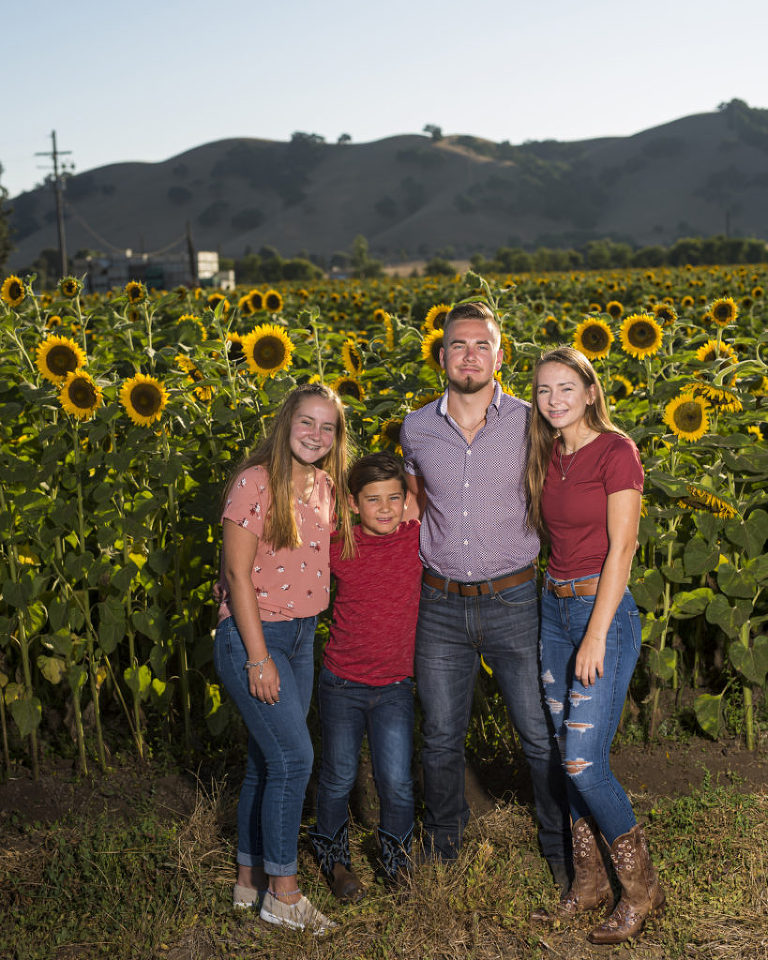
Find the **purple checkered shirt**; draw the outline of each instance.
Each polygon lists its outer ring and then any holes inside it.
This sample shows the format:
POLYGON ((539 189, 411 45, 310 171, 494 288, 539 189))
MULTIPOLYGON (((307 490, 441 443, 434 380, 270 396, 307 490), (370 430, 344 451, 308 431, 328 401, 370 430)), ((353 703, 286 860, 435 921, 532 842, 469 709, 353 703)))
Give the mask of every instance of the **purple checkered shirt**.
POLYGON ((497 382, 485 424, 469 446, 457 424, 447 412, 447 394, 406 416, 400 434, 406 472, 424 478, 427 504, 421 527, 420 553, 423 564, 446 577, 463 582, 475 582, 499 577, 526 566, 536 558, 540 547, 537 535, 526 526, 526 505, 523 478, 526 435, 530 404, 504 393, 497 382))

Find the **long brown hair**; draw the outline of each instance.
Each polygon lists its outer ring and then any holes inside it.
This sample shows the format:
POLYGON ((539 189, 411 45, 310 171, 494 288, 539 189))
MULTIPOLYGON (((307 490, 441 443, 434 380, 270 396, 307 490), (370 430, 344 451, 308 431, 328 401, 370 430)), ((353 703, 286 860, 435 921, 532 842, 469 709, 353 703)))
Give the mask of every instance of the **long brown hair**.
POLYGON ((292 481, 292 455, 290 447, 290 433, 293 419, 302 401, 308 397, 326 399, 333 404, 338 414, 334 441, 330 451, 315 465, 328 473, 335 487, 337 515, 339 519, 339 530, 346 548, 351 550, 352 541, 351 520, 347 502, 346 472, 348 451, 348 441, 343 403, 335 391, 320 382, 299 385, 287 395, 276 414, 268 435, 261 439, 253 451, 241 461, 228 481, 223 496, 225 501, 238 475, 248 467, 263 466, 267 472, 270 492, 270 506, 265 519, 264 540, 275 550, 286 548, 293 549, 301 545, 293 504, 294 496, 292 481))
POLYGON ((547 363, 561 363, 577 373, 586 388, 594 387, 594 402, 586 407, 584 418, 588 427, 598 433, 612 432, 626 437, 625 433, 613 424, 609 415, 603 391, 596 373, 589 360, 580 351, 568 346, 562 346, 544 353, 535 364, 532 383, 531 418, 528 436, 527 464, 525 475, 525 482, 528 500, 528 525, 546 536, 541 510, 541 496, 550 461, 555 440, 560 436, 560 431, 552 426, 540 413, 537 400, 539 369, 547 363))

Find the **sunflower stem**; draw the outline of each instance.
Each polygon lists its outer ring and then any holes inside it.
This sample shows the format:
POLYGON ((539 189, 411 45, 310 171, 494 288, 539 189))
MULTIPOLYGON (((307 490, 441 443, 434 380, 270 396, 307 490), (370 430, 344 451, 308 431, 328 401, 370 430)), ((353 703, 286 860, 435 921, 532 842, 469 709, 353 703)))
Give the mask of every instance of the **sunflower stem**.
POLYGON ((78 749, 78 757, 81 773, 87 777, 88 771, 81 703, 81 696, 79 679, 75 682, 70 681, 70 689, 72 696, 73 708, 78 749))
POLYGON ((11 764, 8 739, 4 694, 0 688, 0 730, 2 734, 2 740, 4 764, 8 777, 10 777, 11 771, 11 764))

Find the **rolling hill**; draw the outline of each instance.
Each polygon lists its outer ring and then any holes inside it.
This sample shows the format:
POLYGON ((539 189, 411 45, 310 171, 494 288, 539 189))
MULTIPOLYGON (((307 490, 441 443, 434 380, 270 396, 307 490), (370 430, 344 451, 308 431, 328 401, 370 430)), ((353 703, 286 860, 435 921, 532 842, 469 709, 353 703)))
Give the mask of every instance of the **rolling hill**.
MULTIPOLYGON (((196 247, 235 257, 271 244, 287 257, 302 252, 328 257, 338 250, 347 250, 358 233, 367 237, 372 255, 391 262, 430 255, 450 247, 454 257, 493 252, 500 246, 576 246, 604 236, 638 245, 670 244, 680 236, 719 234, 765 237, 768 232, 768 112, 735 100, 715 111, 683 118, 630 136, 570 142, 495 143, 470 136, 431 137, 416 135, 397 136, 370 143, 327 144, 313 135, 296 133, 289 143, 247 138, 210 142, 160 163, 119 163, 78 174, 66 181, 67 243, 70 256, 79 249, 155 251, 175 242, 190 223, 196 247)), ((57 247, 52 190, 41 187, 11 200, 15 247, 8 264, 12 270, 30 263, 44 247, 57 247)))

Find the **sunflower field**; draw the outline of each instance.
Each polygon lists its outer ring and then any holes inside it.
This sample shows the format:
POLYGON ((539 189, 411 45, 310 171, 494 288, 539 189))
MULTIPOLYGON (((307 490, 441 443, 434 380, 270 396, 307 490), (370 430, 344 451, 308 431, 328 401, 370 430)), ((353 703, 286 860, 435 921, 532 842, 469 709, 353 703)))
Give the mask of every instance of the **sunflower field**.
MULTIPOLYGON (((105 296, 84 294, 79 278, 65 277, 54 292, 35 292, 33 278, 6 277, 0 290, 0 431, 0 727, 5 764, 24 756, 36 776, 42 742, 51 745, 55 726, 70 730, 82 771, 94 760, 104 766, 110 741, 129 740, 140 758, 160 739, 189 745, 223 734, 236 718, 212 669, 213 585, 218 576, 219 502, 225 479, 260 434, 288 388, 313 378, 327 381, 343 395, 357 452, 397 447, 402 417, 444 389, 438 359, 445 313, 458 300, 481 295, 493 305, 502 321, 504 362, 500 377, 504 389, 529 399, 532 363, 542 351, 563 343, 574 345, 592 359, 603 382, 615 421, 636 440, 646 471, 645 498, 631 587, 643 615, 643 653, 626 709, 650 737, 680 716, 712 736, 737 733, 753 749, 757 730, 766 723, 765 692, 768 669, 768 452, 766 334, 768 269, 762 265, 510 276, 351 280, 238 291, 237 296, 191 288, 151 292, 135 280, 105 296)), ((489 715, 503 722, 499 700, 490 687, 480 691, 472 730, 485 731, 489 715)))

